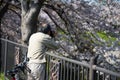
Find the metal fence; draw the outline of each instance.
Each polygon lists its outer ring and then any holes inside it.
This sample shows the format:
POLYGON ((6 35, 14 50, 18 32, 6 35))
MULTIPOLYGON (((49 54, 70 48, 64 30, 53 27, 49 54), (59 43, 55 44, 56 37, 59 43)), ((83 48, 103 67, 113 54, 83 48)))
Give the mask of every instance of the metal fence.
POLYGON ((48 69, 49 72, 47 73, 50 78, 48 79, 53 80, 120 80, 120 73, 116 73, 109 70, 107 70, 103 68, 98 67, 98 66, 93 64, 95 59, 94 57, 90 59, 92 60, 90 61, 89 65, 88 63, 78 61, 63 57, 55 55, 56 54, 46 54, 48 55, 47 59, 49 60, 47 61, 49 66, 48 69))
POLYGON ((3 74, 6 75, 6 71, 9 70, 13 69, 14 66, 21 61, 22 61, 23 57, 21 57, 25 54, 21 54, 22 50, 24 51, 22 52, 26 52, 27 51, 27 47, 20 44, 14 42, 6 39, 0 38, 0 47, 1 45, 0 50, 0 72, 1 72, 5 73, 3 74))
MULTIPOLYGON (((90 63, 87 63, 74 60, 64 57, 53 54, 51 54, 47 53, 46 60, 47 58, 46 71, 46 80, 120 80, 120 73, 113 72, 109 70, 103 69, 105 68, 98 67, 98 66, 94 64, 95 59, 94 57, 92 58, 91 59, 90 63)), ((1 39, 0 37, 1 52, 0 50, 1 59, 0 57, 1 64, 0 62, 1 66, 1 72, 2 70, 5 74, 6 72, 6 71, 12 68, 16 62, 16 58, 19 58, 20 60, 20 53, 15 52, 20 49, 18 49, 18 47, 21 48, 25 48, 25 53, 27 48, 27 47, 17 43, 4 39, 1 39)), ((19 63, 19 60, 18 61, 19 63)))

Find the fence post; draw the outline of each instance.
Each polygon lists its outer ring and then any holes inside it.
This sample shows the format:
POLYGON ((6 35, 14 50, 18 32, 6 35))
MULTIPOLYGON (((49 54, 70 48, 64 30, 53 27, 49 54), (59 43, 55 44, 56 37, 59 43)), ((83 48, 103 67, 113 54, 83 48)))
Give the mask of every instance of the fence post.
MULTIPOLYGON (((8 43, 9 42, 5 41, 5 50, 4 63, 4 76, 6 76, 6 70, 7 58, 7 49, 8 43)), ((6 37, 6 39, 7 39, 7 38, 6 37)))
POLYGON ((97 58, 100 56, 98 55, 95 56, 90 59, 90 72, 89 73, 90 77, 89 75, 89 80, 97 80, 97 77, 96 70, 93 70, 93 65, 94 65, 98 64, 95 62, 97 62, 97 58))
MULTIPOLYGON (((2 51, 1 53, 2 49, 0 47, 0 65, 1 63, 0 68, 0 73, 2 70, 2 58, 1 60, 2 56, 2 51)), ((2 45, 2 40, 0 38, 0 45, 2 45)))
POLYGON ((92 66, 94 65, 94 58, 93 56, 90 60, 90 67, 89 76, 89 80, 94 80, 93 75, 93 70, 92 66))
POLYGON ((46 57, 46 62, 47 60, 46 65, 46 66, 45 70, 46 68, 45 73, 45 80, 49 80, 50 76, 49 71, 50 73, 50 68, 49 70, 50 66, 50 56, 48 54, 46 57))

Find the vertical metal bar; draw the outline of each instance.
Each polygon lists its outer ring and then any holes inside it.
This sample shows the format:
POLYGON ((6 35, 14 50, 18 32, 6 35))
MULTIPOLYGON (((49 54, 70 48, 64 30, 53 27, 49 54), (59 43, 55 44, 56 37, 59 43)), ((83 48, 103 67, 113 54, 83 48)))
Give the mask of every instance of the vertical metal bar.
POLYGON ((86 80, 89 80, 89 68, 86 68, 87 71, 86 76, 86 80))
MULTIPOLYGON (((2 56, 2 53, 0 52, 0 63, 2 63, 2 59, 1 60, 2 56)), ((2 41, 0 37, 0 45, 2 45, 2 41)), ((2 64, 0 66, 0 71, 1 73, 2 65, 2 64)), ((0 47, 0 51, 2 50, 0 47)))
POLYGON ((90 69, 89 76, 89 80, 94 80, 93 75, 93 68, 92 67, 94 62, 94 58, 93 56, 90 60, 90 69))
POLYGON ((55 71, 56 75, 56 80, 60 79, 58 77, 58 63, 56 63, 55 71))
POLYGON ((84 80, 84 67, 82 65, 82 80, 84 80))
POLYGON ((47 59, 46 68, 46 80, 49 80, 49 71, 50 61, 50 57, 51 56, 47 55, 47 59))
POLYGON ((64 59, 64 74, 63 72, 64 76, 63 74, 64 79, 62 80, 67 80, 65 79, 66 77, 66 61, 64 59))
POLYGON ((6 76, 6 71, 7 59, 7 49, 8 43, 9 42, 5 41, 5 50, 4 63, 4 76, 6 76))
POLYGON ((48 72, 48 55, 46 55, 46 66, 45 70, 46 68, 45 73, 45 80, 47 80, 48 74, 47 70, 48 72))
POLYGON ((111 75, 109 75, 109 80, 111 80, 111 75))
POLYGON ((97 80, 100 80, 100 71, 98 71, 97 78, 97 80))
POLYGON ((103 80, 105 80, 105 73, 103 73, 103 80))
POLYGON ((67 62, 67 79, 65 80, 70 80, 68 79, 69 77, 69 62, 67 62))
POLYGON ((117 80, 117 77, 115 75, 115 80, 117 80))
POLYGON ((62 78, 62 76, 63 72, 62 74, 63 69, 62 65, 63 61, 61 59, 60 70, 60 80, 64 80, 62 78))
POLYGON ((58 63, 56 63, 55 70, 56 75, 55 79, 58 80, 58 63))
POLYGON ((48 79, 52 78, 49 76, 51 76, 50 72, 51 74, 50 66, 51 68, 51 58, 50 60, 51 56, 49 56, 49 65, 48 69, 49 71, 49 75, 48 79))
POLYGON ((49 75, 48 79, 52 78, 50 76, 50 70, 51 60, 51 56, 49 56, 49 68, 48 66, 49 72, 48 70, 49 74, 47 75, 49 75))
POLYGON ((80 80, 80 66, 78 64, 78 80, 80 80))
POLYGON ((49 69, 50 73, 49 71, 49 79, 51 80, 53 76, 52 75, 52 63, 51 59, 52 61, 52 56, 49 57, 50 59, 49 63, 50 62, 49 69))
POLYGON ((70 80, 72 80, 72 71, 73 67, 71 62, 70 69, 70 80))
POLYGON ((75 62, 73 68, 74 66, 74 80, 76 80, 76 65, 75 62))

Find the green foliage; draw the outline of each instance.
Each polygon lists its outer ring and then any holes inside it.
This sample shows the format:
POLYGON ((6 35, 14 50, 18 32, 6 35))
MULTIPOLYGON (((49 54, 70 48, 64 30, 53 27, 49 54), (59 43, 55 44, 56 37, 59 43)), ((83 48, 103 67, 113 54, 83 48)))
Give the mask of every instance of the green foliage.
POLYGON ((0 73, 0 80, 4 80, 4 74, 2 73, 0 73))
MULTIPOLYGON (((107 46, 112 46, 115 41, 117 41, 117 36, 116 38, 112 32, 109 32, 109 33, 102 31, 98 31, 100 32, 95 32, 97 33, 93 34, 89 32, 86 33, 90 35, 89 36, 93 37, 94 38, 94 42, 92 43, 96 43, 98 45, 105 45, 104 42, 105 42, 107 46), (101 40, 100 42, 98 39, 98 38, 101 40), (96 36, 97 36, 97 37, 96 38, 96 36)), ((119 40, 118 45, 120 45, 120 41, 119 40)))
POLYGON ((66 33, 64 32, 60 29, 59 28, 58 33, 59 33, 63 35, 66 33))
POLYGON ((97 34, 99 37, 107 42, 109 41, 113 41, 112 42, 116 40, 116 38, 112 36, 111 35, 101 31, 102 32, 97 32, 97 34))

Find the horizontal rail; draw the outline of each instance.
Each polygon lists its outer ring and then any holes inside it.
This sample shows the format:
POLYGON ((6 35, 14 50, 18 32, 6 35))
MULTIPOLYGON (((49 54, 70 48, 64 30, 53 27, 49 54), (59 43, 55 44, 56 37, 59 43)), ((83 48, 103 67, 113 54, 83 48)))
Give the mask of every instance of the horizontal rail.
POLYGON ((69 62, 70 62, 80 65, 90 68, 90 65, 84 62, 77 61, 75 60, 64 57, 56 55, 52 53, 46 53, 46 54, 60 59, 65 60, 69 62))
MULTIPOLYGON (((53 54, 54 53, 47 53, 47 55, 49 55, 53 57, 59 58, 60 59, 68 61, 79 65, 90 68, 90 64, 83 62, 78 61, 67 58, 53 54)), ((95 70, 97 70, 101 72, 106 73, 110 75, 117 76, 115 77, 120 77, 120 73, 118 73, 108 70, 104 68, 99 67, 95 65, 92 65, 92 68, 95 70)))
POLYGON ((13 44, 26 48, 28 47, 19 43, 14 42, 6 39, 0 38, 0 40, 2 40, 13 44))
POLYGON ((117 77, 120 77, 120 73, 118 73, 108 70, 104 68, 99 67, 95 65, 93 65, 93 69, 96 70, 109 74, 117 77))

